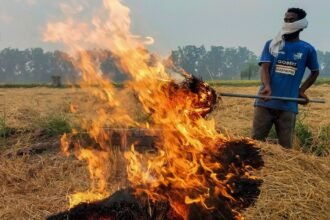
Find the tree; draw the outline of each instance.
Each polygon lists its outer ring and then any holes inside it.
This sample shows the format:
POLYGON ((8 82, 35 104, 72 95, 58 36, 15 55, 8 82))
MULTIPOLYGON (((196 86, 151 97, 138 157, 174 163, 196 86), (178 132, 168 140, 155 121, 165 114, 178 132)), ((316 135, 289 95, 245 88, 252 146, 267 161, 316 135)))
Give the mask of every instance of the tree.
POLYGON ((221 46, 212 46, 209 52, 205 50, 204 46, 198 47, 190 45, 191 46, 179 47, 177 51, 172 51, 171 57, 175 65, 182 68, 186 71, 196 76, 199 76, 206 80, 215 79, 240 79, 240 72, 248 62, 257 63, 257 56, 253 52, 249 50, 245 47, 231 48, 225 48, 221 46))
POLYGON ((318 51, 317 52, 320 68, 320 77, 330 77, 330 52, 326 52, 318 51))
POLYGON ((248 62, 250 63, 246 63, 244 68, 243 69, 240 74, 241 79, 247 79, 249 80, 254 79, 258 77, 259 67, 255 62, 248 62))
POLYGON ((212 79, 218 79, 222 77, 224 75, 225 65, 223 61, 225 56, 224 49, 225 51, 225 48, 221 46, 211 46, 211 48, 209 52, 207 52, 206 59, 204 60, 206 72, 210 77, 212 79))

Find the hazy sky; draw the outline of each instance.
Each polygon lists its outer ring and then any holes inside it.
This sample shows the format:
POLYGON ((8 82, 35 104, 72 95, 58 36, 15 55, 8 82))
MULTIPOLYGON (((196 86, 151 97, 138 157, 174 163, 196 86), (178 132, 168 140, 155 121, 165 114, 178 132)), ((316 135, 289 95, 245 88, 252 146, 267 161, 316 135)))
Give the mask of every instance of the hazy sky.
MULTIPOLYGON (((155 40, 155 44, 149 48, 165 56, 170 50, 182 46, 191 44, 199 46, 204 44, 207 48, 211 45, 230 47, 245 46, 259 55, 265 41, 272 38, 278 31, 282 23, 284 13, 288 7, 300 7, 306 10, 309 27, 301 34, 301 38, 309 42, 318 49, 324 51, 330 51, 330 0, 232 0, 124 0, 123 2, 131 9, 132 25, 133 33, 145 36, 152 36, 155 40)), ((42 32, 48 22, 61 20, 65 11, 78 14, 82 18, 89 13, 94 13, 102 0, 0 0, 0 49, 8 47, 24 49, 32 47, 41 47, 47 50, 58 49, 56 45, 42 42, 42 32), (74 5, 70 10, 63 3, 74 5)))

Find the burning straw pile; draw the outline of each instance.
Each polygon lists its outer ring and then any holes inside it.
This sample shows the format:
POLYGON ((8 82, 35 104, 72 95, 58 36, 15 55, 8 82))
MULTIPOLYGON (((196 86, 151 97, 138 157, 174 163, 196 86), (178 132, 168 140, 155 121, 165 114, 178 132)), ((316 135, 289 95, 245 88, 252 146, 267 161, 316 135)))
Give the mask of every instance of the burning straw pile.
POLYGON ((103 0, 104 11, 94 16, 91 23, 82 23, 71 18, 64 22, 49 24, 45 33, 45 40, 53 42, 62 42, 69 46, 72 52, 70 60, 82 75, 81 87, 94 96, 96 100, 90 110, 93 114, 83 119, 80 127, 94 143, 86 143, 78 138, 79 132, 73 129, 72 135, 63 135, 61 142, 63 152, 68 155, 73 154, 80 160, 87 162, 91 180, 90 190, 70 195, 70 212, 53 217, 79 219, 81 214, 73 215, 83 205, 83 209, 93 210, 85 214, 88 219, 122 219, 122 215, 116 216, 123 211, 128 215, 137 219, 160 218, 152 213, 141 211, 152 209, 160 204, 165 204, 169 210, 163 215, 168 219, 191 219, 205 217, 212 219, 241 219, 240 211, 252 204, 259 193, 258 188, 262 182, 253 175, 254 170, 259 168, 264 164, 258 150, 250 140, 246 139, 238 141, 231 139, 216 131, 214 119, 204 119, 213 109, 217 101, 216 92, 205 83, 185 73, 180 73, 184 76, 182 82, 175 82, 170 73, 173 68, 169 62, 165 65, 156 55, 152 55, 145 49, 146 41, 130 32, 129 9, 118 0, 103 0), (129 193, 133 199, 118 206, 118 201, 112 202, 112 193, 108 188, 111 175, 109 162, 113 156, 112 138, 105 127, 113 127, 125 129, 134 128, 149 130, 157 130, 157 139, 154 143, 154 152, 147 154, 136 150, 136 143, 132 143, 130 150, 125 149, 124 155, 127 162, 126 170, 130 188, 129 193), (118 68, 128 75, 129 80, 125 84, 126 88, 132 90, 150 120, 146 123, 137 121, 128 114, 122 99, 116 97, 117 90, 113 87, 112 82, 103 76, 98 61, 105 59, 104 50, 96 49, 91 53, 85 50, 90 47, 103 48, 112 52, 118 68), (94 208, 90 209, 92 203, 94 208))
MULTIPOLYGON (((241 219, 239 211, 251 205, 259 194, 260 180, 253 176, 253 171, 260 168, 264 164, 258 149, 253 142, 247 139, 238 140, 225 138, 222 134, 218 134, 210 124, 206 127, 204 123, 213 122, 203 119, 213 110, 217 99, 215 91, 205 83, 189 75, 182 83, 178 84, 172 81, 163 82, 159 89, 163 97, 159 96, 166 108, 166 113, 156 105, 152 105, 146 109, 153 119, 148 126, 158 126, 157 133, 154 128, 145 129, 145 132, 154 133, 154 139, 151 146, 146 146, 142 149, 138 148, 140 139, 131 143, 131 150, 122 147, 123 140, 116 144, 113 135, 114 129, 106 129, 97 125, 87 132, 87 139, 74 133, 70 137, 65 134, 62 138, 62 146, 65 153, 73 152, 78 159, 87 161, 92 182, 90 191, 76 194, 71 196, 71 209, 67 212, 61 213, 50 217, 49 220, 64 219, 88 219, 199 219, 203 218, 212 219, 241 219), (127 163, 127 177, 130 183, 129 188, 113 193, 108 192, 107 185, 112 183, 107 181, 111 174, 108 163, 113 155, 113 148, 118 145, 124 150, 127 163), (184 119, 184 124, 179 123, 184 119)), ((117 133, 122 129, 115 129, 117 133)), ((141 137, 146 140, 147 135, 141 137)))
POLYGON ((94 16, 92 24, 76 22, 73 17, 67 22, 49 23, 44 40, 55 42, 64 42, 73 52, 70 60, 82 75, 82 88, 96 96, 96 103, 89 108, 97 114, 85 118, 82 122, 81 127, 95 144, 87 144, 75 137, 80 133, 74 130, 72 136, 64 135, 61 140, 63 151, 68 155, 73 154, 79 159, 87 162, 91 180, 90 191, 70 195, 71 207, 78 206, 64 215, 74 219, 80 218, 72 215, 81 203, 88 203, 86 209, 94 202, 98 203, 87 216, 94 218, 122 219, 116 215, 123 209, 132 209, 131 213, 139 219, 153 218, 154 214, 142 212, 163 203, 169 210, 164 216, 172 215, 179 219, 190 219, 199 215, 207 216, 211 219, 226 218, 240 218, 240 210, 251 205, 259 193, 260 180, 253 176, 253 171, 261 167, 263 163, 258 150, 250 140, 233 141, 216 131, 214 120, 204 119, 213 109, 217 101, 216 93, 208 85, 186 73, 180 73, 184 76, 182 82, 174 82, 169 71, 174 68, 169 64, 165 65, 155 55, 151 55, 145 48, 146 42, 141 38, 130 33, 129 9, 118 1, 108 1, 103 1, 104 12, 94 16), (113 156, 111 138, 105 127, 115 127, 124 129, 135 128, 149 130, 157 130, 154 152, 150 154, 136 150, 136 143, 132 143, 130 150, 125 149, 126 169, 131 195, 136 201, 125 201, 118 210, 112 200, 113 192, 109 192, 108 187, 111 175, 109 162, 113 156), (95 49, 92 54, 85 50, 91 46, 97 48, 104 48, 110 51, 116 59, 118 68, 129 76, 125 86, 133 91, 144 111, 151 118, 147 124, 137 121, 128 114, 121 99, 116 99, 116 91, 111 82, 102 76, 99 61, 104 59, 103 49, 95 49), (109 204, 103 209, 108 211, 94 212, 104 203, 109 204), (135 207, 142 207, 140 211, 135 207))
MULTIPOLYGON (((329 219, 330 207, 330 189, 329 185, 330 179, 330 157, 317 157, 296 151, 287 150, 283 149, 279 146, 262 143, 261 148, 261 152, 265 165, 257 174, 263 181, 261 188, 261 192, 255 204, 247 209, 242 215, 247 219, 319 219, 324 220, 329 219)), ((0 156, 0 194, 1 198, 0 209, 0 219, 44 219, 53 214, 67 209, 67 200, 66 195, 70 193, 88 188, 89 184, 89 179, 82 162, 78 161, 73 158, 67 158, 60 155, 57 152, 43 153, 41 156, 29 155, 22 157, 14 157, 8 158, 7 154, 3 153, 0 156)), ((110 188, 114 191, 118 190, 118 186, 124 184, 118 180, 111 183, 110 188)))

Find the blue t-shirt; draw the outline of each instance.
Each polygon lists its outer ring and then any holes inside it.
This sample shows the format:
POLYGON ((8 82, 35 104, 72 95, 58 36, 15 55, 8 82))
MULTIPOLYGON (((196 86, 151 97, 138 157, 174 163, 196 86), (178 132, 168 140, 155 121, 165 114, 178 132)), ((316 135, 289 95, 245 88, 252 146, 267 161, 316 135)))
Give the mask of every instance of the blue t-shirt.
MULTIPOLYGON (((274 96, 298 98, 299 94, 299 88, 307 66, 311 71, 319 70, 319 64, 318 64, 316 51, 313 46, 301 40, 297 41, 291 42, 285 42, 285 46, 279 52, 278 56, 274 57, 270 52, 269 47, 271 41, 267 41, 262 53, 259 64, 266 62, 271 63, 270 70, 270 77, 271 95, 274 96)), ((255 105, 265 107, 298 113, 298 106, 297 102, 293 102, 278 100, 274 100, 264 101, 260 99, 256 99, 255 105)), ((264 87, 261 84, 260 90, 264 87)))

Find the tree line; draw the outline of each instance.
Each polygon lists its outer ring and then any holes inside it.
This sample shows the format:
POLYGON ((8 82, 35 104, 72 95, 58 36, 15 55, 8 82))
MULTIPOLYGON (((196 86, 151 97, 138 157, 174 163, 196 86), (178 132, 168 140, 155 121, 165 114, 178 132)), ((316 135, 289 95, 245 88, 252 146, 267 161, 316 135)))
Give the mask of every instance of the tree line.
MULTIPOLYGON (((67 53, 60 51, 49 52, 39 48, 33 48, 24 50, 20 50, 11 48, 5 48, 0 53, 0 83, 16 84, 45 83, 49 83, 53 76, 60 76, 64 81, 71 82, 76 82, 81 76, 79 70, 73 65, 73 61, 67 53)), ((124 76, 115 64, 114 58, 110 51, 102 51, 102 59, 100 63, 102 73, 116 81, 120 81, 124 80, 124 76)), ((94 59, 101 59, 95 55, 94 59)), ((93 54, 93 51, 88 51, 89 54, 93 54)))
MULTIPOLYGON (((210 50, 207 51, 204 46, 197 47, 189 45, 191 46, 180 47, 176 50, 172 51, 171 57, 176 66, 180 66, 188 72, 207 80, 236 79, 255 79, 259 78, 258 56, 254 53, 245 47, 227 48, 220 46, 211 46, 210 50)), ((317 51, 320 68, 320 77, 330 77, 330 52, 317 51)))
MULTIPOLYGON (((189 46, 179 47, 171 52, 170 58, 172 59, 174 65, 181 68, 190 73, 205 80, 245 79, 256 79, 259 77, 258 56, 245 47, 227 48, 220 46, 211 46, 209 50, 202 46, 187 45, 189 46)), ((34 48, 22 50, 11 48, 6 48, 0 51, 0 83, 13 83, 17 84, 22 83, 26 84, 31 83, 49 83, 53 76, 60 76, 63 80, 71 82, 76 82, 80 76, 79 71, 74 66, 68 54, 61 51, 45 51, 41 48, 34 48)), ((96 52, 94 58, 99 60, 100 66, 104 76, 112 79, 113 81, 118 82, 125 80, 127 76, 116 66, 116 59, 110 52, 103 50, 101 59, 96 52)), ((317 51, 321 69, 321 77, 330 77, 330 52, 317 51)), ((93 50, 88 52, 93 55, 93 50)))

